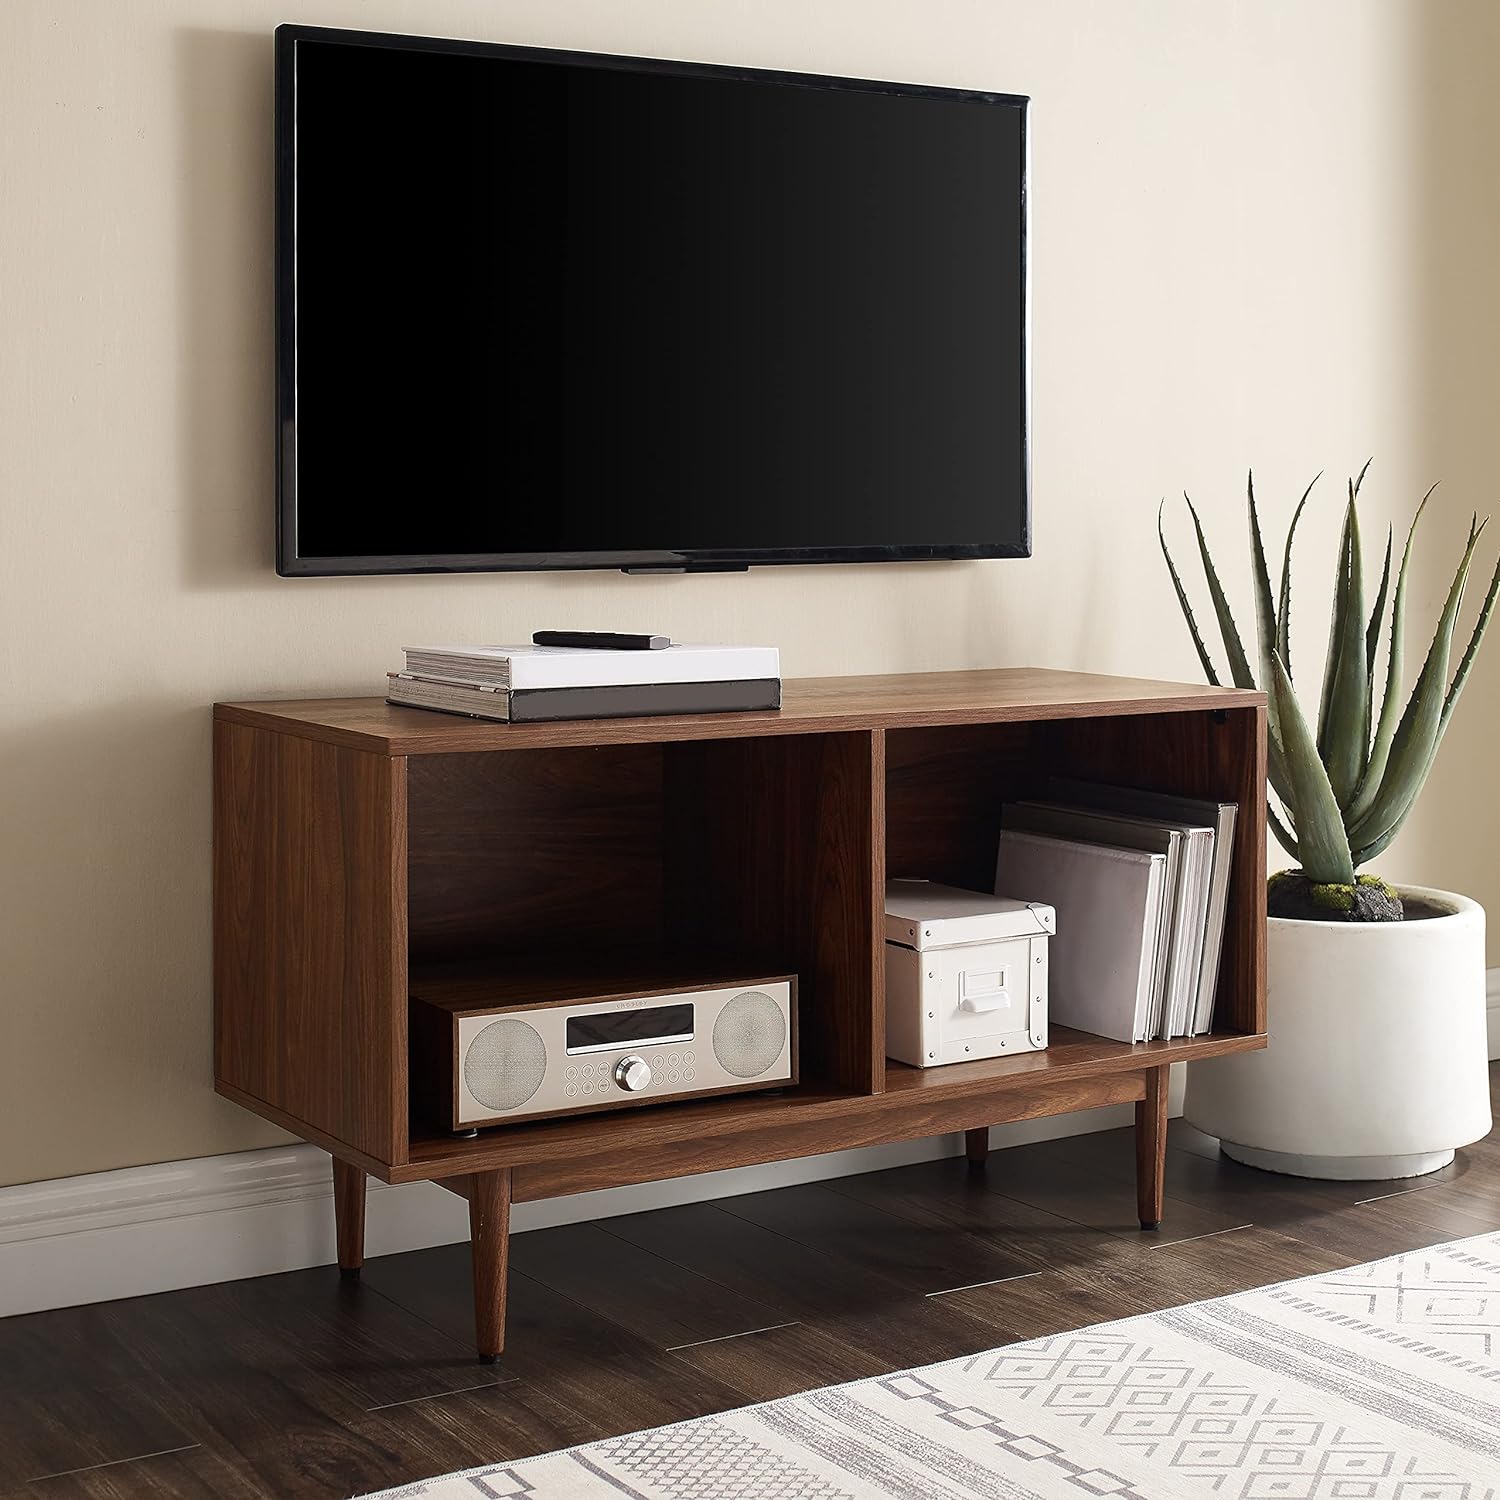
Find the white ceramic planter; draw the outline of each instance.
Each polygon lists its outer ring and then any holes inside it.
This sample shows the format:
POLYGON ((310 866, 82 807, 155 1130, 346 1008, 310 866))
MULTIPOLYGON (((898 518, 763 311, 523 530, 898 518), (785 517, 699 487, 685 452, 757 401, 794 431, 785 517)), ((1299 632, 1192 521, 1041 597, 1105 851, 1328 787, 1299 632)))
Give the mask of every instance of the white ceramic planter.
POLYGON ((1272 918, 1268 927, 1268 1047, 1260 1052, 1207 1060, 1189 1066, 1184 1113, 1190 1124, 1219 1139, 1225 1154, 1254 1166, 1301 1176, 1360 1180, 1412 1176, 1438 1169, 1452 1160, 1456 1148, 1487 1135, 1491 1127, 1486 1030, 1484 911, 1467 897, 1429 889, 1401 889, 1403 901, 1438 914, 1391 924, 1330 923, 1272 918))

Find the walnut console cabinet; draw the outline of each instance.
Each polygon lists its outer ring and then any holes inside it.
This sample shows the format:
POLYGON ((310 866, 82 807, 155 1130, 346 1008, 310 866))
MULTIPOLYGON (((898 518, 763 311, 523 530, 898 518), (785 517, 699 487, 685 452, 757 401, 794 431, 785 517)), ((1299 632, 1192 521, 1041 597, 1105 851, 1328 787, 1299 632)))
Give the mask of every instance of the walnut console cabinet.
POLYGON ((332 1153, 339 1264, 351 1275, 361 1266, 366 1175, 393 1183, 433 1179, 469 1201, 478 1351, 491 1359, 502 1347, 510 1203, 963 1130, 973 1159, 983 1160, 988 1125, 1131 1101, 1136 1105, 1139 1217, 1149 1227, 1161 1219, 1168 1064, 1264 1046, 1266 704, 1259 693, 1032 669, 788 681, 781 712, 505 725, 392 706, 377 698, 217 704, 214 728, 215 1075, 220 1093, 332 1153), (1128 1045, 1054 1026, 1048 1050, 924 1070, 885 1058, 882 889, 888 876, 919 876, 980 890, 991 886, 1002 802, 1039 793, 1056 773, 1240 803, 1215 1029, 1202 1037, 1128 1045), (415 1113, 410 1103, 408 1006, 413 977, 459 966, 471 973, 591 959, 670 966, 705 951, 799 978, 800 1082, 791 1089, 504 1125, 463 1139, 415 1113))

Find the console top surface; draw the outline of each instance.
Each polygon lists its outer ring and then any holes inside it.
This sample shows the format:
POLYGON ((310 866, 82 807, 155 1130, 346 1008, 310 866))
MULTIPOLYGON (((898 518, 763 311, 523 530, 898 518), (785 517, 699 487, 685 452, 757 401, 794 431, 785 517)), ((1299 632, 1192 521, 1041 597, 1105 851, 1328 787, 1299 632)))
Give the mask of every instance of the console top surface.
POLYGON ((748 737, 1254 707, 1265 702, 1262 692, 1038 668, 1020 667, 972 671, 797 679, 785 681, 782 709, 755 712, 510 724, 391 705, 378 697, 216 703, 215 719, 394 756, 748 737))

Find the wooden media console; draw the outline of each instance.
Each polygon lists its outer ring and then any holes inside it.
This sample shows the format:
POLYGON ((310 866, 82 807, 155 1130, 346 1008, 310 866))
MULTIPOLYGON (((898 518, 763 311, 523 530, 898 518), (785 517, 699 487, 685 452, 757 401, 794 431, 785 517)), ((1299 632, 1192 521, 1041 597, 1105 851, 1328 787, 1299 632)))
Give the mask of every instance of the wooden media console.
POLYGON ((433 1179, 470 1202, 478 1352, 490 1359, 502 1348, 510 1203, 963 1130, 971 1160, 983 1160, 989 1125, 1128 1101, 1136 1103, 1139 1217, 1145 1226, 1161 1220, 1168 1064, 1265 1046, 1265 698, 1259 693, 1035 669, 1010 670, 789 681, 780 712, 508 725, 395 707, 378 698, 217 704, 214 731, 215 1078, 219 1092, 333 1154, 339 1264, 351 1275, 361 1266, 366 1174, 394 1183, 433 1179), (1053 1026, 1048 1050, 923 1070, 885 1058, 883 892, 887 877, 918 876, 982 890, 992 887, 1001 803, 1041 793, 1058 773, 1240 803, 1215 1029, 1203 1037, 1129 1045, 1053 1026), (415 975, 566 964, 581 953, 670 970, 702 952, 734 955, 734 970, 798 975, 800 1080, 794 1088, 496 1126, 466 1139, 412 1112, 407 1004, 415 975))

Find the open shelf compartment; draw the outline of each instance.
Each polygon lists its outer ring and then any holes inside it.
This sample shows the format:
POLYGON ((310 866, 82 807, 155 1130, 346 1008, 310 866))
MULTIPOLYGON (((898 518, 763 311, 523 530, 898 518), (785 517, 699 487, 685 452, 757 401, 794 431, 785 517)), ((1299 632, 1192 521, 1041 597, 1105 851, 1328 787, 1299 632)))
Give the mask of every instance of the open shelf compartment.
MULTIPOLYGON (((575 747, 411 758, 408 764, 408 939, 410 988, 434 977, 463 973, 476 999, 493 973, 497 1004, 516 997, 511 976, 524 971, 544 994, 548 979, 570 984, 580 969, 598 971, 603 994, 625 973, 635 989, 679 981, 739 981, 753 975, 797 974, 800 1082, 780 1097, 867 1094, 884 1084, 884 1061, 870 1003, 880 954, 874 893, 879 834, 871 735, 855 733, 740 740, 575 747)), ((485 1128, 479 1140, 490 1146, 535 1130, 544 1122, 518 1122, 485 1128)), ((656 1103, 585 1119, 585 1125, 619 1134, 622 1116, 675 1107, 656 1103)), ((413 1090, 413 1142, 426 1139, 435 1124, 418 1107, 413 1090)))
MULTIPOLYGON (((1003 803, 1046 796, 1051 777, 1085 779, 1240 804, 1213 1032, 1171 1044, 1202 1056, 1228 1049, 1233 1038, 1260 1038, 1265 1031, 1264 968, 1265 889, 1264 786, 1257 707, 1240 708, 898 729, 886 733, 886 869, 889 878, 916 877, 981 891, 992 891, 1003 803)), ((1117 1048, 1124 1065, 1150 1066, 1149 1046, 1090 1039, 1100 1047, 1117 1048)), ((992 1059, 996 1075, 1027 1061, 1027 1057, 992 1059)), ((886 1086, 901 1075, 901 1064, 889 1065, 886 1086)), ((1053 1027, 1052 1049, 1060 1032, 1071 1038, 1084 1034, 1053 1027)), ((906 1071, 944 1075, 952 1068, 906 1071)), ((925 1087, 943 1087, 940 1076, 925 1087)))

